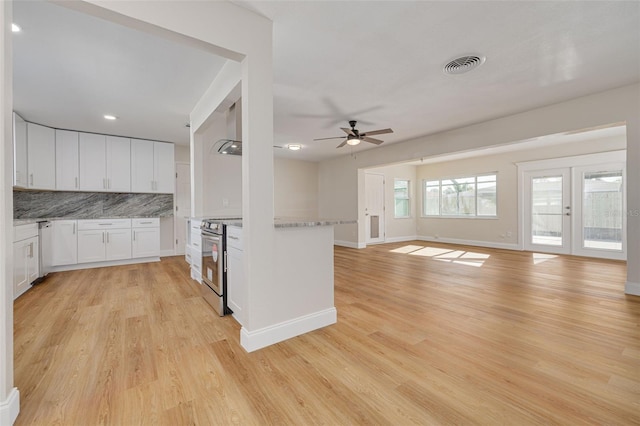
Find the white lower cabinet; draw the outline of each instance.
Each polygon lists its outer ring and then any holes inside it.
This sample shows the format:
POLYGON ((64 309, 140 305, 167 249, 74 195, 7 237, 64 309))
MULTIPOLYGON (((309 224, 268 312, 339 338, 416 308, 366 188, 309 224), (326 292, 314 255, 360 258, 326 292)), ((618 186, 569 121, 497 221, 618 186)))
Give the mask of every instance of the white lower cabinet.
POLYGON ((132 251, 131 226, 131 219, 115 219, 111 220, 78 220, 78 263, 85 263, 126 259, 130 259, 132 251))
POLYGON ((36 223, 29 225, 23 225, 14 227, 14 233, 13 254, 14 258, 13 265, 13 288, 14 299, 21 295, 30 288, 30 284, 38 278, 39 274, 39 247, 38 228, 36 223))
POLYGON ((227 227, 227 304, 233 312, 234 318, 242 325, 244 325, 244 307, 246 302, 247 292, 243 266, 242 228, 234 227, 227 227))
POLYGON ((132 258, 153 257, 157 257, 160 253, 160 226, 158 217, 151 219, 133 219, 132 226, 132 258))
POLYGON ((52 222, 51 253, 51 262, 52 266, 67 265, 78 264, 78 248, 77 225, 77 220, 60 220, 52 222))

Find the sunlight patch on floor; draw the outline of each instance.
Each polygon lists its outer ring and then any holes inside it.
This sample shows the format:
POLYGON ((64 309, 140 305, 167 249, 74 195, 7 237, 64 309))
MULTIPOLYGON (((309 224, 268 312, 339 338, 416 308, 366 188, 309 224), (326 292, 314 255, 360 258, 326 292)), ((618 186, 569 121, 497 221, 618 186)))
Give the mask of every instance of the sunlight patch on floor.
POLYGON ((394 253, 407 254, 415 256, 430 257, 437 261, 446 262, 476 267, 481 267, 490 256, 489 254, 480 253, 432 247, 427 247, 411 245, 400 247, 389 251, 394 253))
POLYGON ((536 265, 558 257, 557 255, 542 253, 533 253, 533 264, 536 265))

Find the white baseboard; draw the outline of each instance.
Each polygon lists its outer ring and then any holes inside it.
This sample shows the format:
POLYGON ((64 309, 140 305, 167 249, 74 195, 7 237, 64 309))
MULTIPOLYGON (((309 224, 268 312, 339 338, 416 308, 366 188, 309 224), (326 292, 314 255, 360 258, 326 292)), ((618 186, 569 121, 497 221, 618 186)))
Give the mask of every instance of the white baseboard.
POLYGON ((251 331, 247 331, 244 326, 241 330, 240 343, 247 352, 251 352, 305 333, 336 323, 337 319, 337 312, 336 307, 310 314, 257 330, 251 331))
POLYGON ((17 388, 12 388, 6 400, 0 402, 0 425, 5 426, 13 425, 18 416, 20 409, 20 399, 19 392, 17 388))
POLYGON ((160 257, 147 257, 143 258, 126 259, 111 261, 97 262, 83 263, 68 265, 63 265, 50 267, 48 272, 57 272, 73 270, 88 269, 100 267, 116 266, 143 263, 156 262, 160 261, 160 257))
MULTIPOLYGON (((161 250, 160 253, 160 257, 165 257, 177 255, 174 249, 167 249, 165 250, 161 250)), ((184 254, 183 252, 182 254, 184 254)))
POLYGON ((467 240, 447 238, 437 238, 425 236, 420 236, 415 239, 421 240, 419 241, 436 242, 464 245, 492 248, 522 251, 521 247, 516 243, 504 243, 483 241, 467 240))
POLYGON ((636 283, 627 281, 625 285, 625 294, 627 294, 636 296, 640 296, 640 283, 636 283))
POLYGON ((389 243, 404 242, 418 240, 419 238, 418 236, 414 235, 412 236, 392 237, 386 237, 385 239, 385 243, 389 243))
POLYGON ((335 240, 333 245, 336 245, 351 248, 361 249, 366 247, 366 244, 362 243, 353 242, 341 240, 335 240))

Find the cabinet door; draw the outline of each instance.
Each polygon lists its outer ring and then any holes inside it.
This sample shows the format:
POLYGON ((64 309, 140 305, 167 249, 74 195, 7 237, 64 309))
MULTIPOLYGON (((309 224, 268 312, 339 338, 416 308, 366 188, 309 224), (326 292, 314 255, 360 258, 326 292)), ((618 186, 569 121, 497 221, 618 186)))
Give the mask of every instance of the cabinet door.
POLYGON ((106 136, 106 166, 107 188, 109 191, 120 192, 131 192, 131 158, 130 139, 120 137, 106 136))
POLYGON ((103 261, 105 260, 105 231, 101 230, 81 230, 77 234, 78 263, 83 263, 103 261))
POLYGON ((105 259, 108 260, 130 259, 132 251, 131 229, 114 229, 105 231, 106 237, 106 254, 105 259))
POLYGON ((30 285, 33 282, 38 278, 39 274, 39 241, 38 237, 33 237, 28 240, 27 241, 29 249, 27 260, 27 280, 30 285))
POLYGON ((160 253, 160 232, 159 228, 133 228, 132 255, 133 258, 147 257, 157 257, 160 253))
POLYGON ((157 142, 154 145, 154 182, 155 192, 164 193, 175 193, 175 177, 174 148, 173 144, 157 142))
POLYGON ((242 325, 244 325, 244 313, 243 308, 245 304, 246 296, 245 280, 243 266, 243 252, 235 247, 229 247, 227 253, 227 302, 233 313, 234 318, 242 325))
POLYGON ((35 189, 46 189, 51 190, 55 189, 55 134, 54 129, 47 127, 31 123, 27 123, 27 155, 28 177, 28 187, 35 189))
POLYGON ((150 141, 138 140, 131 139, 131 192, 154 192, 154 142, 150 141))
POLYGON ((17 114, 13 112, 13 149, 14 161, 13 186, 22 187, 26 188, 28 185, 27 174, 28 176, 27 161, 27 123, 17 114))
POLYGON ((79 138, 78 132, 62 130, 55 130, 56 150, 55 162, 56 166, 56 190, 79 190, 79 148, 78 144, 79 138))
POLYGON ((80 189, 86 191, 106 191, 106 137, 103 135, 84 133, 79 133, 79 165, 80 189))
POLYGON ((13 243, 13 254, 14 258, 13 263, 13 270, 14 300, 28 289, 30 283, 28 280, 28 258, 30 254, 30 247, 26 240, 13 243))
POLYGON ((77 222, 74 220, 66 220, 62 221, 54 221, 52 225, 52 266, 76 264, 78 263, 78 249, 77 222))

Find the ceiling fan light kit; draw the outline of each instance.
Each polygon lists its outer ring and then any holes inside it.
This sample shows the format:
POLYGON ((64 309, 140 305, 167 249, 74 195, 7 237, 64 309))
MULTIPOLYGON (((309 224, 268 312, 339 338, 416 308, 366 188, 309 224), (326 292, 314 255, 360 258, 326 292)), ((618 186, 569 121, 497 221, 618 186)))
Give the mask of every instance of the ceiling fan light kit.
POLYGON ((389 128, 365 132, 361 132, 355 128, 357 121, 350 119, 349 124, 352 128, 341 128, 348 136, 343 136, 324 138, 314 139, 314 141, 333 139, 340 139, 344 138, 343 142, 336 147, 340 148, 346 145, 355 146, 364 141, 379 145, 384 142, 381 140, 369 137, 369 135, 373 135, 393 133, 393 130, 389 128))

